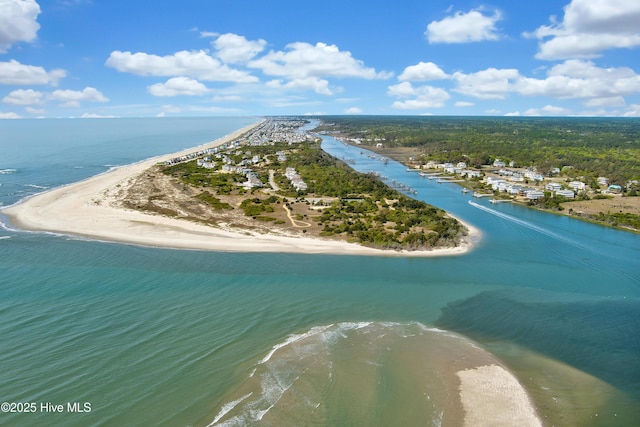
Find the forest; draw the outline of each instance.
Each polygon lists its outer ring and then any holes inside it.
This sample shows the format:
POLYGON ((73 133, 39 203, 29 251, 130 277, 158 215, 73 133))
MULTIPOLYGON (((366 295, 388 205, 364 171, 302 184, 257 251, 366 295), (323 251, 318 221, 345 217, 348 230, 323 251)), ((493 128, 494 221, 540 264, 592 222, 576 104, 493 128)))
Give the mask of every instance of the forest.
POLYGON ((640 120, 631 118, 476 117, 390 116, 322 116, 323 126, 317 130, 352 138, 357 138, 368 144, 374 141, 382 141, 385 147, 413 147, 423 161, 454 162, 463 161, 473 167, 491 164, 496 157, 506 162, 513 161, 518 167, 536 167, 541 173, 547 173, 553 168, 558 168, 571 177, 584 177, 589 180, 602 176, 608 177, 611 184, 625 185, 628 181, 640 179, 640 120))

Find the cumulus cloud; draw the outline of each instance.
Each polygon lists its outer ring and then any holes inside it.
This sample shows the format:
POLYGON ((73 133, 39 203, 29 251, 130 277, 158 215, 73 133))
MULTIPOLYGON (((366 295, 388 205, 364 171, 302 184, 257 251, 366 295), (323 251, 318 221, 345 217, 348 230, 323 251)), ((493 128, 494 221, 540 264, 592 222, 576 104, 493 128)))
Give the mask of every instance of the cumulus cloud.
POLYGON ((640 76, 633 70, 627 67, 617 67, 605 68, 597 67, 592 61, 578 60, 569 60, 557 65, 548 70, 546 78, 540 79, 522 77, 516 86, 519 94, 530 96, 548 96, 558 98, 611 98, 622 97, 640 93, 640 76))
POLYGON ((43 103, 43 93, 29 89, 26 90, 20 89, 11 92, 3 98, 2 102, 9 104, 16 105, 38 105, 43 103))
POLYGON ((474 103, 466 101, 459 101, 455 103, 455 107, 470 107, 475 105, 474 103))
POLYGON ((449 77, 442 69, 432 62, 422 62, 421 60, 418 64, 406 67, 403 72, 397 79, 401 81, 420 81, 439 80, 446 79, 449 77))
POLYGON ((139 52, 135 53, 118 51, 113 51, 107 60, 106 65, 119 71, 144 76, 185 76, 194 77, 206 81, 228 81, 242 83, 255 82, 259 80, 247 72, 230 68, 208 54, 204 51, 179 51, 172 55, 161 56, 139 52))
POLYGON ((296 78, 284 83, 283 80, 278 79, 272 80, 266 83, 266 87, 274 89, 281 89, 306 90, 312 90, 318 94, 329 95, 333 95, 333 91, 329 87, 329 82, 326 80, 311 76, 312 77, 296 78))
POLYGON ((421 109, 440 108, 444 106, 446 101, 451 98, 449 93, 443 89, 427 85, 415 87, 410 82, 403 82, 399 84, 388 87, 388 94, 395 97, 404 98, 410 98, 403 101, 397 101, 392 104, 393 108, 409 110, 421 109))
POLYGON ((523 115, 528 116, 566 116, 572 114, 571 110, 564 108, 550 105, 546 105, 546 106, 540 109, 534 108, 529 109, 525 111, 523 115))
POLYGON ((14 43, 22 41, 29 42, 36 38, 39 25, 36 20, 40 10, 38 3, 34 0, 0 0, 0 53, 5 53, 14 43))
POLYGON ((212 44, 217 51, 216 56, 226 63, 235 64, 245 63, 250 60, 263 51, 267 43, 266 41, 261 39, 252 41, 248 40, 243 36, 231 33, 227 33, 218 36, 212 44))
POLYGON ((345 114, 362 114, 363 110, 361 108, 355 107, 348 107, 350 108, 346 108, 344 111, 345 114))
POLYGON ((160 97, 185 96, 200 96, 205 94, 210 91, 205 85, 198 81, 187 77, 177 77, 169 79, 166 83, 159 83, 149 86, 148 90, 152 95, 160 97))
POLYGON ((80 102, 106 102, 109 100, 99 91, 92 87, 85 87, 82 91, 68 90, 57 90, 48 95, 51 100, 62 102, 62 107, 76 107, 80 106, 80 102))
POLYGON ((304 79, 309 77, 326 78, 330 77, 339 78, 346 78, 351 77, 368 79, 385 78, 391 77, 388 73, 379 73, 372 68, 366 67, 362 61, 356 59, 347 51, 341 51, 336 45, 330 45, 320 42, 314 45, 302 42, 288 44, 285 51, 272 51, 265 55, 248 63, 248 67, 260 69, 265 75, 284 77, 290 79, 304 79))
POLYGON ((433 21, 428 25, 425 33, 430 43, 460 43, 475 42, 487 40, 497 40, 501 37, 497 34, 496 24, 502 17, 500 11, 495 10, 492 15, 484 15, 482 9, 475 9, 465 13, 458 11, 452 16, 447 17, 440 21, 433 21))
POLYGON ((7 113, 0 112, 0 119, 17 119, 22 118, 21 116, 13 112, 5 112, 7 113))
POLYGON ((520 77, 520 72, 516 69, 502 69, 491 68, 477 72, 468 74, 460 72, 453 73, 453 77, 457 82, 458 86, 454 90, 465 95, 472 96, 479 99, 504 99, 510 91, 514 90, 514 85, 520 77))
POLYGON ((57 85, 59 80, 66 76, 66 71, 61 69, 55 69, 47 72, 43 67, 22 64, 14 59, 7 62, 0 62, 0 84, 13 85, 42 85, 49 84, 53 86, 57 85))
POLYGON ((624 0, 573 0, 566 6, 562 22, 556 22, 553 16, 551 25, 540 27, 531 34, 524 34, 540 39, 539 51, 536 56, 538 59, 554 60, 574 58, 592 58, 600 56, 602 51, 614 48, 631 48, 640 45, 640 2, 624 0))

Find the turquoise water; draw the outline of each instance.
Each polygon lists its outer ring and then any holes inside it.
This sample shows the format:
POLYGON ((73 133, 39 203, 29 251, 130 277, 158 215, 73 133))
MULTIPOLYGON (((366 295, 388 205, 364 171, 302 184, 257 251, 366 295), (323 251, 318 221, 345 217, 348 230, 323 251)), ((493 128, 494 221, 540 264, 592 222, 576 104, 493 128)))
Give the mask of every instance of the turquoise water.
MULTIPOLYGON (((323 147, 334 154, 355 159, 354 169, 376 171, 418 189, 418 198, 450 211, 481 229, 484 235, 474 251, 463 256, 440 258, 410 258, 178 251, 88 241, 64 236, 13 231, 9 224, 0 230, 0 400, 10 402, 91 403, 91 412, 0 414, 0 425, 206 425, 210 423, 277 425, 451 425, 460 416, 458 408, 446 406, 449 381, 428 374, 461 355, 478 360, 492 359, 512 369, 533 397, 542 418, 556 425, 633 425, 640 415, 640 236, 505 204, 491 205, 482 200, 472 202, 454 186, 425 179, 392 162, 386 165, 327 137, 323 147), (453 334, 443 337, 433 328, 453 334)), ((38 191, 83 179, 114 166, 204 143, 257 120, 253 118, 189 119, 29 120, 0 122, 0 201, 6 206, 38 191)))

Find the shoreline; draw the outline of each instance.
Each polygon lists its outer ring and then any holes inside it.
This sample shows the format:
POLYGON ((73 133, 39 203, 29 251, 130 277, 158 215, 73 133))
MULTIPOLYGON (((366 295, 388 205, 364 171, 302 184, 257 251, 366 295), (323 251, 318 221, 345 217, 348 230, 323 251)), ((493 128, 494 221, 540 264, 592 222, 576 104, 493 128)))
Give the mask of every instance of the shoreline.
POLYGON ((478 229, 457 218, 468 230, 460 246, 418 251, 399 251, 376 249, 351 243, 306 237, 292 237, 268 234, 233 232, 183 219, 151 214, 115 205, 116 193, 130 186, 138 175, 160 162, 224 144, 233 140, 261 124, 260 121, 210 142, 174 153, 152 157, 132 164, 117 167, 81 181, 64 185, 32 196, 7 207, 0 207, 0 212, 8 217, 12 225, 21 230, 58 233, 86 238, 94 240, 163 248, 234 252, 277 252, 315 254, 396 256, 423 257, 460 255, 469 252, 482 235, 478 229))

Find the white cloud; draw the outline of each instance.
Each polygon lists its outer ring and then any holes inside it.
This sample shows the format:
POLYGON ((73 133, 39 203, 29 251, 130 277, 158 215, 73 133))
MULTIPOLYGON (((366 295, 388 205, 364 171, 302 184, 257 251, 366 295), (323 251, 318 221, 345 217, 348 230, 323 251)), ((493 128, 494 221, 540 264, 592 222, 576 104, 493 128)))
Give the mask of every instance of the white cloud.
POLYGON ((80 116, 82 118, 118 118, 118 116, 106 115, 101 115, 93 113, 85 113, 80 116))
POLYGON ((13 59, 8 62, 0 62, 0 84, 13 85, 42 85, 49 84, 53 86, 57 85, 59 80, 66 76, 66 71, 58 69, 47 71, 42 67, 22 64, 13 59))
MULTIPOLYGON (((312 77, 298 78, 294 79, 286 83, 279 79, 269 81, 266 84, 267 88, 278 89, 307 90, 312 90, 318 94, 329 95, 333 95, 333 91, 329 87, 329 82, 326 80, 310 76, 312 77)), ((339 92, 342 89, 338 89, 339 92)))
POLYGON ((471 107, 475 105, 474 103, 465 101, 459 101, 454 104, 455 107, 471 107))
POLYGON ((408 82, 404 82, 396 85, 389 86, 388 91, 389 95, 401 98, 411 98, 404 101, 397 101, 392 104, 393 108, 410 110, 419 109, 439 108, 443 107, 450 96, 444 89, 427 85, 414 87, 408 82))
POLYGON ((233 69, 225 65, 205 52, 201 51, 179 51, 172 55, 162 56, 154 55, 141 52, 133 53, 129 52, 113 51, 107 60, 106 65, 120 71, 145 76, 185 76, 194 77, 206 81, 230 81, 240 83, 255 82, 259 80, 247 72, 233 69))
POLYGON ((17 119, 22 118, 21 116, 13 112, 8 112, 4 113, 0 112, 0 119, 17 119))
POLYGON ((85 87, 82 91, 68 90, 57 90, 50 94, 49 98, 56 101, 63 102, 62 107, 78 107, 81 102, 107 102, 108 100, 101 92, 94 88, 90 87, 85 87))
POLYGON ((557 23, 553 17, 551 25, 539 27, 533 34, 524 35, 540 38, 540 49, 536 56, 540 59, 555 60, 573 58, 591 58, 600 56, 602 51, 614 48, 631 48, 640 45, 640 2, 625 0, 572 0, 565 8, 563 22, 557 23))
POLYGON ((187 77, 175 77, 168 80, 164 83, 159 83, 149 86, 148 90, 152 95, 160 97, 185 96, 200 96, 205 94, 210 91, 205 85, 198 81, 187 77))
POLYGON ((481 99, 504 99, 509 92, 513 90, 513 86, 520 77, 520 75, 517 69, 502 69, 491 68, 466 75, 460 71, 453 74, 453 78, 457 81, 458 85, 454 90, 465 95, 472 96, 481 99))
POLYGON ((14 43, 22 41, 30 42, 36 38, 38 30, 40 26, 36 21, 37 17, 40 12, 40 7, 35 0, 0 0, 0 53, 5 53, 14 43))
POLYGON ((9 104, 16 105, 37 105, 42 104, 43 100, 43 93, 35 91, 31 89, 24 90, 20 89, 11 92, 3 98, 2 102, 9 104))
POLYGON ((304 79, 310 77, 325 78, 329 77, 342 78, 354 77, 368 79, 387 78, 391 75, 387 73, 378 73, 372 68, 365 66, 362 61, 353 58, 349 51, 340 51, 336 45, 329 45, 320 42, 315 45, 297 41, 286 46, 286 51, 272 51, 258 59, 248 62, 249 67, 261 69, 264 74, 272 76, 280 76, 290 79, 304 79))
POLYGON ((31 107, 25 107, 25 111, 30 114, 38 114, 42 115, 46 114, 46 110, 44 109, 39 109, 31 107))
POLYGON ((266 41, 261 39, 253 41, 249 41, 243 36, 231 33, 219 35, 212 44, 217 51, 216 56, 226 63, 234 64, 245 63, 253 58, 258 54, 263 51, 267 43, 266 41))
POLYGON ((416 95, 415 90, 410 82, 402 82, 402 83, 394 85, 388 87, 388 95, 399 97, 410 97, 416 95))
POLYGON ((425 33, 430 43, 459 43, 476 42, 486 40, 498 40, 499 38, 495 25, 502 17, 500 11, 496 10, 492 16, 485 16, 480 9, 475 9, 465 13, 458 11, 452 16, 447 17, 440 21, 433 21, 428 25, 425 33))
POLYGON ((440 68, 432 62, 422 62, 421 60, 418 64, 406 67, 403 72, 397 79, 401 81, 421 81, 438 80, 447 79, 449 76, 440 68))
POLYGON ((528 116, 566 116, 572 114, 571 110, 564 108, 550 105, 546 105, 546 106, 540 109, 532 108, 525 111, 523 115, 528 116))
POLYGON ((585 106, 590 107, 620 107, 626 105, 624 97, 620 96, 614 96, 612 97, 594 98, 590 99, 585 102, 585 106))
POLYGON ((346 108, 344 111, 345 114, 362 114, 363 110, 361 108, 355 107, 348 107, 350 108, 346 108))
POLYGON ((640 117, 640 104, 633 104, 629 106, 627 111, 623 113, 624 118, 625 117, 640 117))
POLYGON ((568 60, 551 68, 547 73, 547 77, 543 79, 529 78, 521 78, 517 85, 518 93, 529 96, 548 96, 558 98, 613 98, 640 93, 640 75, 636 74, 634 70, 626 67, 610 68, 597 67, 593 62, 581 60, 568 60))

